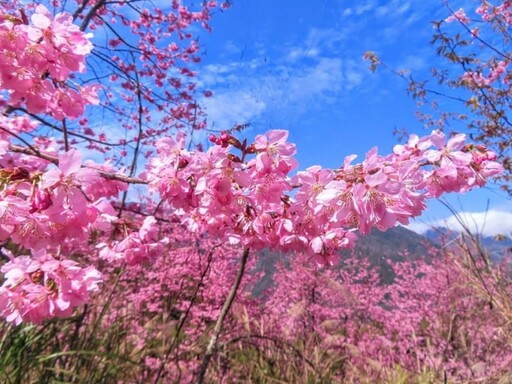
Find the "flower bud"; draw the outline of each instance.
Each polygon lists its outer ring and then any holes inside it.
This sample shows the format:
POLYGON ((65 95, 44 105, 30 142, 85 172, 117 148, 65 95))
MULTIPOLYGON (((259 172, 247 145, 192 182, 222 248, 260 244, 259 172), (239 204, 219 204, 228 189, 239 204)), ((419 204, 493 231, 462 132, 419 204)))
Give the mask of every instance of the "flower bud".
POLYGON ((49 208, 52 204, 51 196, 48 190, 46 189, 38 189, 36 193, 34 195, 32 202, 32 206, 31 213, 49 208))

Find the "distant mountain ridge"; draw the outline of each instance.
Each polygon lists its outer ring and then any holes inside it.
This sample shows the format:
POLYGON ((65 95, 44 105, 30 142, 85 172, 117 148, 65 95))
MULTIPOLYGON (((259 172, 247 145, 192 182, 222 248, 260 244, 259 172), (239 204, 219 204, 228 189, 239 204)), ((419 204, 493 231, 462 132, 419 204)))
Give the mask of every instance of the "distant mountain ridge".
MULTIPOLYGON (((385 232, 375 230, 368 235, 360 235, 357 241, 354 249, 349 249, 341 251, 340 266, 343 266, 343 259, 353 254, 362 259, 368 259, 371 265, 377 267, 382 283, 386 284, 393 282, 394 276, 391 266, 394 263, 407 260, 428 259, 433 257, 438 247, 435 243, 425 237, 403 227, 394 227, 385 232)), ((263 271, 264 275, 254 288, 253 293, 257 296, 272 284, 272 279, 276 269, 275 265, 277 260, 285 256, 266 249, 259 252, 259 256, 257 268, 258 271, 263 271)))
MULTIPOLYGON (((512 238, 497 236, 489 236, 475 235, 475 237, 480 243, 482 247, 486 250, 493 261, 498 262, 506 256, 512 256, 512 238)), ((439 244, 446 244, 448 243, 462 240, 471 242, 467 234, 447 229, 447 228, 440 227, 429 229, 424 235, 425 237, 434 243, 439 244)))
POLYGON ((393 282, 394 278, 394 274, 392 268, 392 264, 408 260, 431 260, 439 249, 439 245, 433 241, 402 226, 397 226, 384 232, 377 230, 373 230, 369 235, 360 235, 353 250, 345 250, 341 252, 343 262, 343 256, 348 256, 353 253, 357 257, 369 260, 371 265, 377 267, 382 283, 387 284, 393 282))
MULTIPOLYGON (((377 268, 382 284, 388 284, 394 282, 394 273, 392 267, 394 263, 410 260, 431 260, 437 256, 442 247, 461 238, 461 233, 450 231, 445 228, 435 228, 422 235, 401 226, 397 226, 384 232, 373 230, 369 235, 359 235, 354 249, 341 251, 340 266, 344 265, 342 260, 352 254, 359 258, 369 260, 371 265, 377 268)), ((254 293, 258 295, 272 284, 272 277, 276 270, 275 266, 276 260, 286 255, 280 255, 268 250, 264 250, 259 253, 258 271, 264 271, 264 275, 254 288, 254 293)), ((507 239, 500 241, 492 237, 480 237, 481 243, 495 262, 499 262, 505 254, 512 255, 512 239, 507 239)))

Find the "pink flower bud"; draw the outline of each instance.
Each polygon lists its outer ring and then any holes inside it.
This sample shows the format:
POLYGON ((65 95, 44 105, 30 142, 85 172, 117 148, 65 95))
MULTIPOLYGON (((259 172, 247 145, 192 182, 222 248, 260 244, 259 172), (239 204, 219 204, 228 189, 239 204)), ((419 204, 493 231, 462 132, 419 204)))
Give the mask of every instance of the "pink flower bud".
POLYGON ((32 201, 32 206, 31 213, 49 208, 52 204, 51 195, 47 189, 38 189, 36 193, 35 192, 34 197, 32 201))

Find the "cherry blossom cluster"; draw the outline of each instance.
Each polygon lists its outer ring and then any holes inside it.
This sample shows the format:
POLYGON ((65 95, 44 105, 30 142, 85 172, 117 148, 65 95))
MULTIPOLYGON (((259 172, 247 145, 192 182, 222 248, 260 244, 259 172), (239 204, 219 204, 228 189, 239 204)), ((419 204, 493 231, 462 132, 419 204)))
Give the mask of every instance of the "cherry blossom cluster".
POLYGON ((154 262, 158 256, 164 251, 165 247, 168 243, 168 238, 159 239, 159 228, 156 219, 152 216, 147 216, 144 220, 139 230, 135 231, 126 228, 126 224, 117 222, 117 226, 124 226, 125 233, 121 240, 117 240, 109 244, 105 243, 101 243, 96 246, 99 250, 99 257, 108 260, 124 260, 129 265, 136 265, 145 262, 154 262))
MULTIPOLYGON (((40 123, 20 114, 25 109, 32 114, 46 114, 58 120, 82 116, 86 104, 97 104, 96 86, 73 84, 70 79, 81 81, 74 73, 85 73, 87 56, 93 48, 89 38, 67 13, 53 14, 42 5, 30 5, 23 9, 13 3, 3 5, 0 17, 0 84, 4 113, 0 118, 0 240, 5 247, 18 249, 24 255, 45 250, 59 253, 59 261, 71 255, 75 258, 90 251, 87 247, 92 238, 102 238, 104 246, 93 248, 93 252, 112 261, 121 258, 130 265, 137 262, 153 260, 165 244, 165 238, 159 239, 155 218, 146 218, 139 230, 137 221, 121 219, 107 198, 116 198, 127 189, 127 184, 117 178, 105 178, 99 175, 114 175, 122 173, 110 161, 100 165, 89 162, 81 163, 79 152, 75 149, 59 155, 55 137, 39 136, 40 123)), ((133 33, 140 34, 141 52, 147 48, 147 54, 140 58, 148 64, 141 70, 132 66, 127 67, 117 58, 119 68, 127 73, 150 77, 175 65, 178 58, 184 62, 193 61, 198 47, 194 40, 188 48, 172 44, 168 51, 161 48, 162 35, 178 34, 180 40, 191 39, 191 35, 183 31, 193 23, 208 21, 210 9, 218 6, 212 2, 203 6, 199 12, 192 12, 175 0, 172 5, 175 11, 167 15, 156 9, 155 13, 145 11, 140 14, 140 23, 129 23, 133 33), (148 33, 156 24, 167 25, 167 32, 148 33), (154 55, 159 58, 157 66, 153 60, 154 55)), ((183 107, 183 100, 193 101, 184 89, 175 97, 169 93, 165 97, 178 110, 183 107)), ((5 308, 16 308, 14 302, 26 295, 24 286, 31 283, 27 280, 19 282, 18 297, 13 294, 6 299, 5 308)), ((91 29, 102 25, 101 16, 107 15, 107 7, 100 6, 92 19, 91 29)), ((55 293, 61 292, 60 279, 52 282, 55 293)), ((0 315, 14 321, 13 313, 6 310, 0 315)), ((96 136, 93 131, 84 127, 85 138, 96 136)), ((30 321, 30 311, 22 311, 23 321, 30 321)), ((129 92, 133 90, 133 82, 122 87, 129 92)), ((50 311, 46 317, 60 316, 60 312, 50 311)), ((155 135, 164 132, 151 129, 146 134, 155 135)), ((181 68, 184 75, 194 75, 186 68, 181 68)), ((98 135, 99 142, 106 142, 106 136, 98 135)), ((192 103, 190 109, 195 116, 197 109, 192 103)), ((124 15, 119 18, 124 23, 128 20, 124 15)), ((86 126, 87 120, 81 119, 80 124, 86 126)), ((79 20, 84 20, 83 14, 77 14, 79 20)), ((11 284, 5 279, 3 288, 11 284)), ((144 92, 142 97, 154 98, 144 92)), ((173 118, 185 118, 175 113, 173 118)), ((71 307, 80 304, 78 298, 71 307)), ((132 122, 141 117, 133 115, 132 122)), ((113 6, 112 15, 118 15, 113 6)), ((141 141, 145 133, 136 138, 141 141)), ((77 287, 81 278, 77 275, 77 287)), ((189 84, 188 92, 194 88, 189 84)), ((32 256, 21 256, 29 260, 32 256)), ((56 1, 52 6, 59 8, 56 1)))
POLYGON ((287 142, 288 132, 275 130, 256 137, 255 142, 249 145, 226 133, 210 139, 216 144, 205 152, 191 152, 185 149, 185 137, 167 138, 157 141, 158 156, 150 160, 146 176, 151 190, 156 192, 173 207, 192 231, 208 233, 256 249, 267 247, 288 251, 306 250, 325 264, 335 262, 337 251, 350 246, 355 237, 352 232, 355 228, 365 235, 374 227, 385 230, 399 224, 407 224, 409 219, 419 215, 425 207, 425 199, 439 196, 445 192, 463 192, 484 184, 488 178, 499 174, 503 168, 495 161, 495 154, 482 147, 465 144, 465 135, 459 134, 447 140, 444 133, 437 131, 423 138, 413 135, 407 144, 395 146, 392 155, 380 156, 375 148, 369 151, 363 163, 351 164, 356 156, 348 156, 340 168, 331 170, 313 166, 291 178, 288 174, 296 167, 295 146, 287 142))
MULTIPOLYGON (((44 317, 65 316, 71 313, 72 308, 84 302, 88 297, 86 293, 95 290, 100 278, 93 266, 81 270, 74 261, 67 260, 63 254, 56 260, 45 253, 50 250, 65 249, 71 253, 89 240, 92 233, 97 232, 109 231, 117 221, 116 212, 106 198, 114 189, 117 194, 127 186, 115 180, 104 180, 94 168, 82 167, 79 151, 72 150, 60 156, 57 167, 51 167, 44 172, 37 168, 32 170, 18 166, 14 168, 1 168, 0 173, 0 241, 5 244, 10 242, 23 249, 30 250, 33 256, 21 256, 14 258, 1 269, 6 279, 0 289, 2 300, 0 315, 10 321, 27 321, 38 322, 44 317), (54 300, 59 300, 56 307, 54 300)), ((48 162, 43 161, 41 167, 48 166, 48 162)))
POLYGON ((460 77, 460 81, 466 86, 473 89, 489 86, 493 83, 498 81, 502 81, 505 86, 510 87, 510 77, 508 73, 508 67, 511 62, 504 60, 496 62, 493 62, 488 65, 488 69, 486 74, 481 71, 467 71, 460 77))
MULTIPOLYGON (((78 266, 65 258, 90 253, 113 263, 119 260, 131 266, 153 261, 171 245, 156 217, 159 209, 175 217, 191 231, 253 250, 265 248, 303 252, 320 264, 336 264, 339 249, 353 246, 356 229, 364 235, 374 228, 385 230, 420 214, 425 207, 425 200, 449 192, 463 192, 483 184, 502 170, 494 153, 483 147, 466 144, 464 134, 448 138, 438 130, 426 137, 412 136, 407 144, 396 146, 391 154, 382 157, 374 147, 361 163, 353 164, 355 156, 348 156, 339 168, 333 170, 315 166, 291 175, 297 167, 294 145, 288 142, 288 131, 276 130, 257 136, 253 142, 241 141, 227 131, 209 138, 214 145, 205 152, 188 150, 186 134, 167 135, 170 126, 182 127, 185 121, 192 122, 193 128, 201 128, 203 123, 195 120, 201 114, 192 95, 196 85, 184 80, 195 75, 188 67, 178 67, 178 63, 197 62, 199 47, 187 30, 194 22, 203 23, 206 29, 211 9, 219 5, 213 1, 204 3, 198 12, 193 12, 178 1, 172 1, 172 12, 141 10, 135 20, 120 11, 121 3, 109 10, 104 3, 89 18, 79 15, 83 28, 73 24, 71 14, 59 13, 55 17, 42 5, 36 6, 30 20, 22 10, 19 17, 5 11, 0 14, 0 87, 3 91, 5 112, 0 118, 0 243, 9 248, 16 247, 21 255, 4 266, 6 277, 1 288, 4 295, 1 316, 16 322, 62 315, 85 300, 87 294, 78 294, 68 307, 45 304, 46 310, 32 304, 30 292, 52 289, 48 294, 52 299, 68 292, 67 284, 89 292, 95 290, 100 277, 90 268, 86 274, 71 272, 78 266), (109 41, 110 48, 126 45, 134 55, 108 56, 115 71, 110 80, 121 80, 122 98, 131 104, 137 100, 137 112, 124 113, 125 106, 112 110, 128 119, 124 126, 128 131, 137 127, 130 177, 124 179, 111 161, 103 164, 82 163, 79 151, 74 149, 59 154, 55 139, 38 136, 38 124, 16 113, 46 114, 57 120, 79 117, 87 104, 97 103, 95 87, 69 84, 74 73, 84 73, 92 44, 82 29, 103 26, 108 15, 123 25, 118 31, 128 31, 141 38, 136 48, 119 33, 109 41), (148 183, 150 192, 157 192, 162 200, 153 213, 138 211, 146 219, 136 220, 127 209, 127 179, 140 183, 148 183), (138 179, 132 177, 142 150, 138 144, 151 143, 160 136, 155 145, 158 155, 148 160, 146 172, 138 179), (151 116, 147 105, 156 105, 168 121, 150 128, 151 116), (62 279, 57 278, 46 264, 46 255, 57 261, 62 279), (164 92, 159 96, 145 85, 144 78, 149 78, 164 92), (109 199, 115 199, 124 192, 121 204, 114 209, 109 199), (92 284, 84 283, 84 277, 97 276, 92 284), (175 88, 176 95, 165 89, 168 84, 175 88), (166 41, 175 33, 180 41, 166 41)), ((91 144, 95 134, 82 117, 84 138, 91 144)), ((77 132, 47 124, 64 133, 65 147, 73 146, 66 137, 77 132)), ((99 144, 107 140, 105 135, 97 135, 99 144)))
POLYGON ((465 9, 460 8, 460 9, 452 14, 452 15, 445 19, 446 22, 449 23, 456 21, 458 21, 462 23, 468 23, 470 20, 467 16, 464 10, 465 9))
POLYGON ((8 99, 3 102, 13 107, 24 107, 31 113, 45 113, 59 120, 66 117, 75 118, 83 114, 85 105, 98 103, 95 85, 80 86, 76 84, 71 87, 67 83, 72 73, 85 71, 85 59, 92 49, 92 44, 85 33, 72 23, 72 15, 65 13, 59 13, 54 18, 45 6, 38 5, 29 20, 22 10, 20 17, 8 14, 0 14, 0 87, 8 92, 8 99))
MULTIPOLYGON (((510 64, 510 59, 507 54, 499 54, 498 56, 484 62, 474 70, 466 69, 465 73, 460 76, 459 81, 465 86, 471 89, 477 89, 490 86, 494 83, 499 82, 503 88, 510 88, 510 76, 508 68, 510 64)), ((506 1, 497 6, 492 5, 486 1, 482 1, 482 3, 475 11, 482 19, 486 23, 498 23, 501 27, 505 28, 512 23, 512 6, 510 2, 506 1)), ((473 39, 477 39, 481 43, 482 37, 479 27, 472 28, 474 23, 466 14, 465 10, 461 8, 444 20, 448 23, 457 21, 470 29, 473 39)))
POLYGON ((117 88, 113 88, 113 92, 109 92, 107 106, 111 103, 117 114, 115 118, 122 120, 123 127, 130 129, 137 128, 138 121, 153 122, 144 127, 143 142, 151 145, 154 137, 169 134, 170 128, 183 128, 202 129, 206 127, 206 118, 201 106, 196 100, 200 97, 210 97, 213 93, 206 89, 197 95, 197 84, 193 81, 197 73, 192 67, 201 61, 200 47, 191 29, 198 24, 207 31, 211 30, 209 23, 214 9, 227 9, 230 3, 211 1, 199 2, 194 5, 186 5, 181 1, 174 0, 168 2, 171 8, 163 9, 146 3, 142 8, 135 7, 138 11, 133 18, 132 3, 127 13, 127 2, 116 3, 111 6, 102 5, 100 15, 91 20, 91 29, 108 26, 108 47, 98 47, 98 54, 111 56, 112 60, 106 72, 103 68, 95 68, 96 71, 103 71, 115 87, 120 87, 124 90, 120 94, 117 88), (124 105, 115 103, 114 91, 123 100, 129 103, 138 102, 145 105, 140 111, 140 116, 124 105), (156 117, 151 110, 157 110, 161 113, 156 117), (136 45, 131 42, 134 37, 138 40, 136 45), (133 55, 125 55, 126 51, 130 51, 133 55))
POLYGON ((32 256, 17 256, 0 268, 5 280, 0 288, 0 316, 17 325, 23 322, 31 322, 37 324, 48 318, 70 316, 75 307, 88 301, 90 294, 99 290, 98 284, 102 281, 100 273, 93 267, 81 268, 77 262, 63 259, 49 254, 43 249, 32 254, 32 256))
MULTIPOLYGON (((145 174, 150 190, 157 191, 189 230, 255 249, 268 247, 285 251, 305 251, 320 264, 335 264, 339 248, 350 247, 355 239, 354 228, 366 234, 374 227, 385 230, 420 214, 425 206, 425 199, 438 196, 444 192, 462 192, 483 184, 502 169, 495 161, 495 154, 482 147, 465 144, 465 136, 460 134, 448 139, 438 130, 423 139, 413 135, 405 145, 397 145, 391 155, 381 156, 373 148, 361 164, 352 164, 354 156, 347 157, 341 167, 335 170, 311 167, 291 177, 290 173, 297 165, 294 145, 287 142, 288 132, 278 130, 259 135, 251 145, 225 132, 211 140, 217 143, 205 152, 186 150, 184 134, 162 139, 157 143, 158 156, 150 160, 145 174)), ((168 238, 160 235, 156 219, 152 216, 146 217, 139 228, 118 217, 113 207, 105 198, 115 196, 126 188, 126 183, 114 179, 106 180, 100 170, 111 170, 109 165, 83 167, 79 151, 71 150, 58 157, 58 166, 48 166, 49 160, 32 169, 20 167, 3 168, 1 172, 0 241, 9 241, 33 252, 40 252, 67 244, 72 239, 71 251, 84 244, 96 233, 113 234, 96 246, 99 256, 111 261, 122 260, 130 265, 154 261, 169 243, 168 238)), ((13 309, 18 298, 12 292, 17 292, 25 298, 23 279, 20 290, 11 291, 4 307, 13 309)), ((52 285, 57 293, 63 289, 56 280, 52 285)), ((13 310, 2 315, 14 320, 13 310)), ((3 287, 9 287, 10 281, 5 281, 3 287)))
MULTIPOLYGON (((511 124, 509 119, 510 99, 512 93, 511 78, 510 26, 512 22, 512 9, 511 2, 507 0, 494 1, 479 0, 474 8, 452 8, 450 0, 443 3, 449 12, 449 17, 434 23, 435 32, 432 40, 436 47, 437 54, 448 63, 447 67, 433 69, 432 74, 440 86, 436 91, 426 86, 427 82, 419 82, 410 78, 410 88, 412 96, 428 109, 427 105, 435 106, 432 100, 450 95, 453 90, 464 90, 457 98, 461 103, 461 110, 455 104, 449 113, 439 111, 436 106, 429 112, 419 111, 419 116, 428 126, 443 127, 452 119, 472 130, 473 138, 496 152, 504 168, 504 172, 498 179, 502 181, 501 188, 510 192, 510 182, 512 171, 512 159, 510 155, 511 143, 509 139, 511 132, 511 124)), ((372 68, 381 63, 374 58, 372 68)))
POLYGON ((512 2, 505 0, 498 5, 494 5, 487 1, 482 1, 482 4, 476 9, 476 13, 481 15, 482 19, 487 22, 491 22, 497 19, 501 23, 508 25, 512 24, 512 2))
POLYGON ((25 116, 8 117, 0 114, 0 156, 4 155, 8 152, 10 140, 13 138, 13 134, 18 136, 23 133, 28 133, 33 131, 38 127, 38 123, 32 120, 25 116))
POLYGON ((0 174, 2 185, 0 207, 0 217, 2 218, 0 226, 0 241, 10 240, 27 249, 38 250, 54 246, 68 238, 72 238, 76 241, 87 240, 90 229, 108 229, 115 217, 115 213, 111 205, 104 199, 91 200, 84 192, 85 187, 92 190, 97 186, 101 187, 106 182, 95 169, 81 167, 79 151, 72 150, 60 156, 59 161, 59 167, 53 167, 45 172, 37 171, 31 172, 23 168, 3 169, 0 174))

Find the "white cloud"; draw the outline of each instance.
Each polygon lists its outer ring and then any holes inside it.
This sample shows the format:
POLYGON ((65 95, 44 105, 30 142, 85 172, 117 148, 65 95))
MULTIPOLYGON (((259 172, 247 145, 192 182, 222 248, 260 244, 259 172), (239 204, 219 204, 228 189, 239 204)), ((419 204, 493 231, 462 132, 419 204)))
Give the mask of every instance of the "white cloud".
POLYGON ((408 11, 410 7, 410 3, 408 2, 403 2, 398 8, 397 10, 396 8, 396 13, 400 15, 401 15, 408 11))
POLYGON ((344 85, 346 89, 350 90, 360 85, 362 82, 366 73, 366 68, 358 62, 354 60, 347 60, 344 66, 343 77, 344 75, 344 85))
POLYGON ((386 15, 390 12, 390 8, 387 6, 380 6, 375 9, 375 13, 377 17, 382 17, 386 15))
POLYGON ((425 52, 424 54, 408 55, 398 67, 406 71, 407 73, 411 71, 415 72, 423 70, 427 67, 427 62, 425 58, 429 56, 429 52, 425 52))
POLYGON ((400 37, 401 33, 401 32, 398 28, 394 27, 383 28, 382 33, 383 41, 385 41, 387 45, 388 44, 392 44, 396 42, 396 40, 400 37))
POLYGON ((368 2, 363 4, 356 8, 356 14, 360 14, 371 11, 373 10, 376 17, 381 18, 389 16, 397 17, 402 15, 410 9, 411 5, 409 1, 397 0, 393 0, 386 4, 377 6, 372 2, 368 2))
POLYGON ((305 41, 305 46, 309 49, 314 48, 327 53, 339 52, 342 48, 344 44, 343 44, 354 32, 350 25, 342 28, 309 28, 308 35, 305 41))
POLYGON ((200 87, 215 90, 214 97, 201 100, 206 109, 208 120, 216 129, 229 129, 236 123, 255 122, 265 113, 278 113, 281 117, 288 114, 295 119, 301 114, 310 112, 335 101, 339 94, 349 91, 363 82, 366 71, 356 60, 322 56, 316 48, 307 49, 295 47, 289 49, 286 55, 273 61, 271 70, 266 70, 265 63, 252 61, 246 62, 230 62, 219 64, 210 64, 205 66, 198 79, 200 87), (307 64, 300 60, 300 56, 308 58, 307 64))
MULTIPOLYGON (((499 234, 512 235, 512 212, 496 210, 493 209, 486 212, 460 212, 458 216, 466 227, 469 228, 472 233, 479 234, 486 236, 491 236, 499 234)), ((415 221, 406 226, 409 229, 421 234, 424 233, 433 227, 440 227, 449 229, 455 231, 462 231, 463 227, 455 215, 452 215, 446 218, 432 221, 427 223, 415 221)))
POLYGON ((421 13, 417 12, 413 12, 402 24, 403 24, 403 26, 407 28, 418 21, 421 20, 421 13))
POLYGON ((320 58, 317 64, 309 68, 298 76, 291 78, 288 90, 288 96, 291 101, 305 100, 309 100, 329 93, 336 92, 340 89, 342 77, 342 63, 341 59, 335 58, 320 58))
POLYGON ((307 49, 295 47, 291 49, 290 50, 286 58, 287 60, 291 62, 295 62, 300 59, 307 58, 313 58, 318 56, 320 52, 318 48, 316 47, 307 48, 307 49))
POLYGON ((217 130, 223 130, 232 128, 236 124, 250 122, 261 115, 266 107, 265 102, 257 98, 252 94, 242 91, 234 91, 217 94, 213 97, 204 99, 202 103, 205 107, 210 128, 217 130))
POLYGON ((231 40, 229 40, 225 43, 224 48, 225 52, 228 54, 239 54, 243 52, 243 47, 237 45, 231 40))
POLYGON ((370 10, 375 9, 375 2, 373 1, 368 1, 364 3, 357 5, 354 9, 356 15, 360 15, 367 12, 372 11, 370 10))
POLYGON ((209 64, 203 67, 197 80, 197 84, 199 88, 204 88, 208 89, 209 87, 223 85, 232 83, 238 80, 235 74, 239 65, 237 62, 233 62, 228 64, 209 64))

